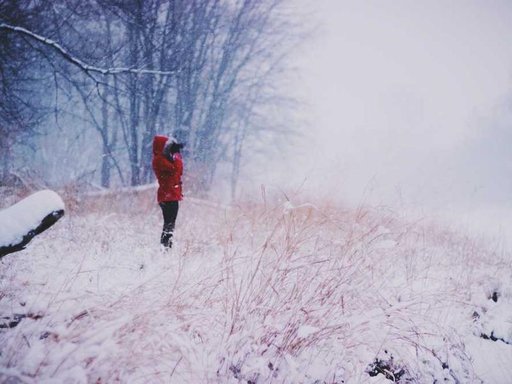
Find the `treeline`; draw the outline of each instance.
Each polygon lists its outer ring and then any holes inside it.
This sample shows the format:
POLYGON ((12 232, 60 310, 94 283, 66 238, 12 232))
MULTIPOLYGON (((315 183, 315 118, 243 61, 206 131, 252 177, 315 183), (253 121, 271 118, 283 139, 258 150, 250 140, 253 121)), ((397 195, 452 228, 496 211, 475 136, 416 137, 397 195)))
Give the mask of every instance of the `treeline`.
POLYGON ((69 159, 68 167, 76 166, 84 172, 69 172, 69 177, 108 187, 112 185, 137 185, 152 182, 151 161, 152 138, 156 133, 173 134, 185 143, 190 187, 198 192, 210 189, 219 166, 229 178, 233 194, 240 175, 245 147, 250 146, 252 151, 268 142, 275 143, 275 136, 285 134, 290 127, 280 123, 291 101, 284 93, 281 84, 287 73, 287 54, 298 37, 285 0, 65 0, 55 1, 33 0, 0 0, 0 144, 2 167, 0 174, 0 184, 8 184, 14 175, 30 175, 36 169, 60 169, 51 158, 68 148, 80 162, 69 159))

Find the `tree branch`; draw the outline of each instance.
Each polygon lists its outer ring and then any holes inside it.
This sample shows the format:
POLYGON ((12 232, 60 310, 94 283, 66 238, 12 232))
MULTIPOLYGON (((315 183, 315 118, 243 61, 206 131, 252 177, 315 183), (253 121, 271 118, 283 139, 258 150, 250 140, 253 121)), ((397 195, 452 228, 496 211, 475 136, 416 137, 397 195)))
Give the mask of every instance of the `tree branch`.
POLYGON ((31 38, 50 47, 68 62, 76 66, 88 74, 93 73, 97 73, 103 75, 114 75, 127 73, 144 74, 167 76, 173 75, 176 73, 172 71, 165 71, 129 68, 103 68, 90 65, 75 57, 67 51, 67 50, 54 40, 46 38, 29 30, 22 27, 15 26, 4 23, 0 23, 0 29, 4 29, 8 31, 15 32, 31 38))

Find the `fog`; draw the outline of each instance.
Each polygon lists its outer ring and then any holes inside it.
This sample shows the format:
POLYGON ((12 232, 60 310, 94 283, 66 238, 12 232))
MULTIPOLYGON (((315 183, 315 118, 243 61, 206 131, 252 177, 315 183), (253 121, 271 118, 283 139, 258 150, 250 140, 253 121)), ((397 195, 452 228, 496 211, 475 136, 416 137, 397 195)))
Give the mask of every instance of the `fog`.
MULTIPOLYGON (((18 113, 17 120, 2 112, 15 128, 17 147, 12 151, 6 135, 0 135, 0 152, 10 159, 2 163, 4 179, 11 170, 32 172, 51 186, 74 182, 105 187, 143 184, 152 181, 149 150, 139 150, 139 145, 155 132, 168 134, 179 130, 188 144, 187 173, 192 176, 186 188, 194 192, 212 191, 211 196, 227 200, 260 192, 259 183, 276 190, 293 191, 350 204, 384 205, 404 212, 417 210, 421 214, 445 214, 469 225, 492 227, 491 233, 509 226, 511 235, 512 158, 508 143, 512 141, 512 23, 511 1, 449 1, 292 0, 275 9, 272 2, 239 2, 251 22, 242 28, 224 28, 238 22, 234 11, 225 13, 224 3, 212 3, 226 19, 217 32, 199 23, 205 47, 224 42, 233 50, 231 80, 239 78, 237 59, 252 44, 260 44, 249 61, 244 60, 243 81, 225 81, 228 97, 218 98, 223 92, 210 92, 215 76, 224 77, 222 49, 209 49, 208 66, 197 66, 193 72, 181 71, 166 84, 160 84, 163 97, 156 100, 163 105, 151 119, 140 116, 155 103, 153 92, 142 93, 122 80, 114 87, 97 81, 83 84, 84 68, 65 65, 60 55, 43 58, 25 39, 35 36, 4 24, 4 33, 17 44, 7 48, 1 66, 9 69, 7 87, 10 105, 16 111, 19 97, 33 94, 34 106, 18 113), (295 70, 288 70, 285 51, 299 38, 298 29, 311 31, 290 58, 295 70), (202 97, 200 104, 189 102, 187 83, 195 80, 194 95, 202 97), (229 44, 229 34, 245 36, 240 46, 229 44), (299 137, 280 135, 283 127, 297 129, 299 137), (35 70, 46 74, 36 86, 30 82, 35 70), (287 96, 298 98, 300 107, 296 109, 287 96), (22 133, 34 138, 23 146, 22 133), (27 59, 42 66, 27 69, 27 59), (300 29, 294 23, 296 14, 301 15, 300 29), (97 89, 100 83, 107 95, 106 100, 97 89), (279 140, 288 139, 289 145, 283 148, 279 140), (227 40, 217 40, 218 32, 227 40)), ((73 49, 81 60, 102 65, 90 51, 105 39, 115 39, 124 52, 104 51, 120 68, 132 66, 140 47, 129 48, 127 36, 133 26, 111 9, 109 3, 95 3, 97 13, 108 12, 106 19, 121 21, 121 29, 112 31, 96 20, 89 20, 65 5, 59 12, 71 21, 63 25, 43 20, 53 20, 54 9, 42 1, 40 12, 15 3, 21 9, 8 15, 15 26, 20 12, 33 22, 26 25, 45 36, 61 36, 58 42, 73 49), (98 33, 85 40, 75 33, 80 22, 98 33)), ((171 44, 168 52, 178 66, 197 56, 193 45, 185 52, 171 44)), ((150 55, 138 64, 142 69, 150 64, 165 71, 169 60, 150 55)), ((125 74, 120 77, 140 81, 140 89, 151 89, 151 78, 125 74)), ((154 28, 171 28, 169 22, 158 17, 153 19, 154 28)), ((190 37, 190 23, 183 22, 177 34, 190 37)), ((196 11, 208 6, 208 2, 186 3, 196 11)), ((163 42, 140 40, 149 50, 163 42)), ((51 46, 41 44, 42 52, 53 52, 51 46)), ((195 14, 191 11, 180 14, 185 20, 195 14)), ((149 2, 143 11, 152 15, 149 2)), ((154 29, 144 21, 140 28, 154 29)), ((164 1, 161 10, 169 9, 164 1)))
POLYGON ((295 89, 306 105, 300 110, 304 122, 304 144, 293 148, 284 166, 286 179, 290 180, 290 170, 295 169, 295 185, 319 195, 332 197, 355 204, 379 204, 437 214, 442 212, 457 216, 470 226, 477 222, 499 231, 512 226, 506 210, 510 209, 512 162, 509 142, 512 137, 511 123, 512 25, 512 3, 504 1, 421 1, 321 1, 310 18, 319 26, 313 33, 310 41, 302 46, 296 62, 298 68, 295 89))

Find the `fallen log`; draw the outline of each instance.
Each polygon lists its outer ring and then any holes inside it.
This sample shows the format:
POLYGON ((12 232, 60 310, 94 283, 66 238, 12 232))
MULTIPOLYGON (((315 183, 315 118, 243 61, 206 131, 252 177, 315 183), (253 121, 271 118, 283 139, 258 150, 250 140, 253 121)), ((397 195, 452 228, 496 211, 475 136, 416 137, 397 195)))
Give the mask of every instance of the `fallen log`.
POLYGON ((64 203, 58 194, 49 190, 43 190, 33 194, 13 205, 0 211, 0 259, 6 255, 24 249, 33 238, 47 229, 57 222, 64 214, 64 203))

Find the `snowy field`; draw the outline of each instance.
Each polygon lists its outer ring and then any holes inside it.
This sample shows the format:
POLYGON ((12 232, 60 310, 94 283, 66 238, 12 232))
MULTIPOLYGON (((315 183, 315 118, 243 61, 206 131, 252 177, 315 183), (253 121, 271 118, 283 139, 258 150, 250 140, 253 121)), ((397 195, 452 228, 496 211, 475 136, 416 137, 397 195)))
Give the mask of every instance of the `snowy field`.
POLYGON ((158 245, 161 215, 151 190, 114 199, 109 196, 75 199, 64 196, 67 209, 65 217, 30 243, 26 251, 5 256, 0 263, 0 383, 385 383, 394 381, 404 383, 511 383, 512 358, 512 269, 510 256, 488 241, 470 238, 425 220, 409 221, 395 212, 368 208, 353 209, 274 200, 229 207, 193 200, 183 201, 178 218, 175 247, 170 254, 161 252, 158 245))

